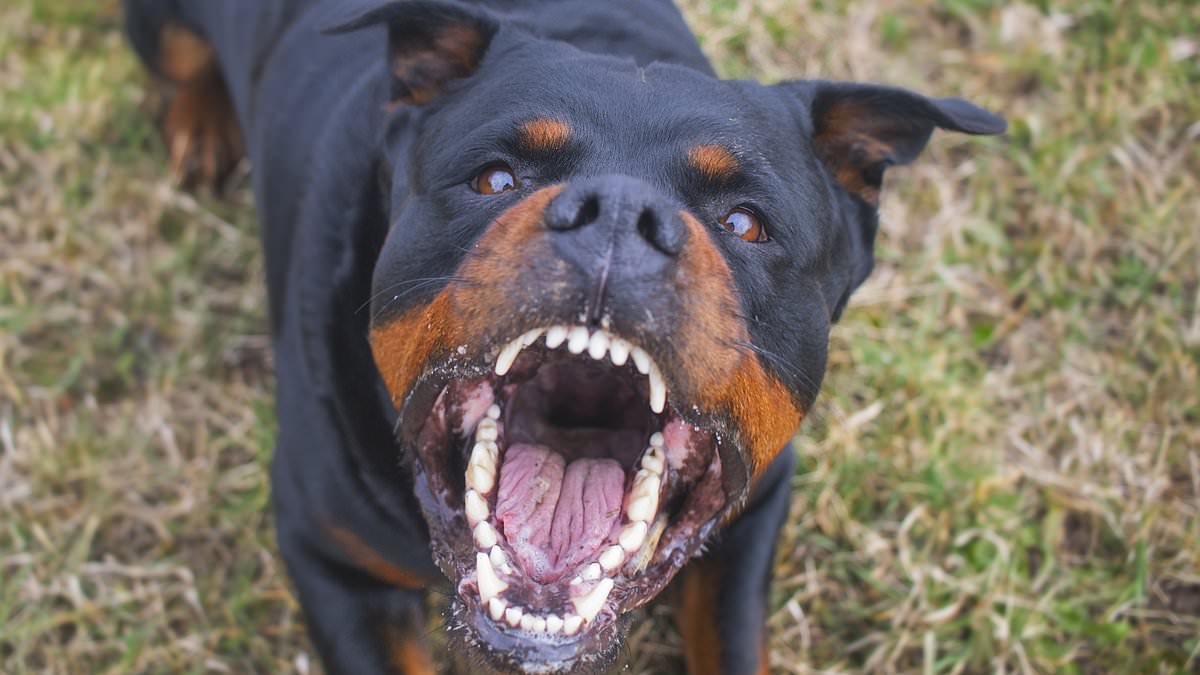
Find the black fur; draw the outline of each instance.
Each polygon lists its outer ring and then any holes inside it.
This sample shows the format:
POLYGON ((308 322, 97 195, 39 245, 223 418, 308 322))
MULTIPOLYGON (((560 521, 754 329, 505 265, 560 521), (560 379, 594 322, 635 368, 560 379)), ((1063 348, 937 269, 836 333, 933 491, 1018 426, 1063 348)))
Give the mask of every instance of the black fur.
MULTIPOLYGON (((416 2, 384 7, 368 0, 125 0, 129 38, 142 59, 155 70, 160 29, 169 20, 191 28, 214 46, 246 139, 266 257, 280 430, 271 472, 280 546, 309 620, 312 637, 330 673, 390 672, 378 627, 390 623, 420 632, 420 593, 382 584, 327 535, 328 526, 348 528, 390 563, 424 580, 440 579, 395 436, 397 417, 374 366, 366 338, 369 320, 398 315, 435 297, 493 218, 534 189, 557 182, 617 181, 667 215, 684 207, 705 225, 730 268, 751 344, 746 345, 806 410, 816 397, 823 376, 830 327, 871 268, 876 209, 842 188, 812 146, 828 108, 842 102, 860 103, 885 129, 894 154, 869 171, 877 177, 887 165, 908 163, 921 151, 935 126, 970 133, 998 133, 1004 121, 966 102, 865 85, 801 81, 768 87, 751 81, 718 81, 674 6, 666 0, 495 0, 480 3, 416 2), (421 44, 430 28, 466 18, 482 39, 477 68, 421 69, 410 82, 396 72, 397 51, 421 44), (513 136, 522 120, 547 116, 569 120, 575 133, 563 151, 538 157, 519 151, 513 136), (720 142, 735 153, 740 169, 726 181, 705 180, 680 163, 690 146, 720 142), (502 159, 518 171, 525 188, 505 196, 483 200, 466 186, 479 167, 502 159), (716 223, 732 206, 750 204, 762 215, 771 240, 757 245, 726 234, 716 223), (439 96, 421 106, 404 104, 405 96, 436 84, 439 96)), ((756 673, 773 545, 786 510, 791 458, 787 451, 765 475, 747 510, 710 548, 730 571, 721 586, 722 673, 756 673)), ((613 316, 617 330, 646 331, 616 303, 613 316)))

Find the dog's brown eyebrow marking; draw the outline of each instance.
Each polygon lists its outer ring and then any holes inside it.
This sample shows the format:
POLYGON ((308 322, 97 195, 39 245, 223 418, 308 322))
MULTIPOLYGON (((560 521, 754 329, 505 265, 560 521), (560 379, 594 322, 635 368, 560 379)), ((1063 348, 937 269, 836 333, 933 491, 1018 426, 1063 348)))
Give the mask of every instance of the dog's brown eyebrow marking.
POLYGON ((739 163, 735 156, 726 147, 716 144, 704 144, 691 147, 688 151, 689 164, 704 176, 711 179, 724 180, 733 176, 739 170, 739 163))
POLYGON ((542 152, 559 150, 565 147, 572 133, 570 125, 564 121, 552 118, 537 118, 524 123, 521 127, 521 144, 525 149, 535 152, 542 152))

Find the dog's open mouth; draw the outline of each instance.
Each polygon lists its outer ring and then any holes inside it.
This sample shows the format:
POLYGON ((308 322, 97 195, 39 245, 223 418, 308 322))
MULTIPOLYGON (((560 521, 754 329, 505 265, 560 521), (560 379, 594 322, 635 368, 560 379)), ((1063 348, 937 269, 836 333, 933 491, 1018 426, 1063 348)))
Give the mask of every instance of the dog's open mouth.
POLYGON ((604 656, 619 644, 618 620, 628 611, 652 599, 700 547, 727 508, 745 488, 730 478, 743 472, 723 470, 718 433, 683 421, 660 368, 644 350, 603 330, 556 326, 530 331, 503 346, 489 373, 442 375, 435 398, 415 440, 417 490, 430 525, 435 557, 445 573, 457 583, 457 615, 475 629, 472 638, 510 665, 538 664, 545 673, 604 656))

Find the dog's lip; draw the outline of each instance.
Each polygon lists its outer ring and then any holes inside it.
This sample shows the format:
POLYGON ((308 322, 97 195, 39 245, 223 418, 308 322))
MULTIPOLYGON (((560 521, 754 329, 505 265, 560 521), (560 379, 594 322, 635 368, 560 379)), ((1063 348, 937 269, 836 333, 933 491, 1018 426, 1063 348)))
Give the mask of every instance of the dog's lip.
POLYGON ((619 643, 610 633, 621 631, 620 619, 599 627, 600 634, 591 633, 579 635, 574 638, 552 641, 528 639, 524 636, 510 634, 489 620, 484 609, 476 606, 466 605, 457 609, 477 633, 477 638, 488 646, 490 657, 504 668, 526 673, 542 673, 549 674, 569 672, 587 661, 602 661, 610 656, 602 646, 599 652, 588 652, 589 646, 608 644, 610 649, 619 643))

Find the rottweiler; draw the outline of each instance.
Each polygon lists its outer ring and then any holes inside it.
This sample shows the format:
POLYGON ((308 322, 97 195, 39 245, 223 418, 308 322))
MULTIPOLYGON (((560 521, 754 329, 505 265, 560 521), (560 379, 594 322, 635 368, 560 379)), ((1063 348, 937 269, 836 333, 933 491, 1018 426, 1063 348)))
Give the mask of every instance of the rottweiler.
POLYGON ((775 542, 788 508, 794 453, 787 448, 822 384, 830 329, 872 267, 883 173, 917 158, 936 128, 972 134, 1000 134, 1005 120, 971 103, 872 84, 802 80, 767 84, 719 80, 670 0, 536 0, 355 2, 316 0, 125 0, 127 36, 147 67, 175 86, 163 123, 173 170, 183 181, 220 182, 246 154, 265 253, 279 428, 271 475, 278 543, 321 658, 330 673, 431 673, 436 668, 426 640, 426 593, 444 592, 451 665, 465 672, 600 673, 618 661, 633 611, 672 586, 688 673, 767 673, 765 619, 775 542))

